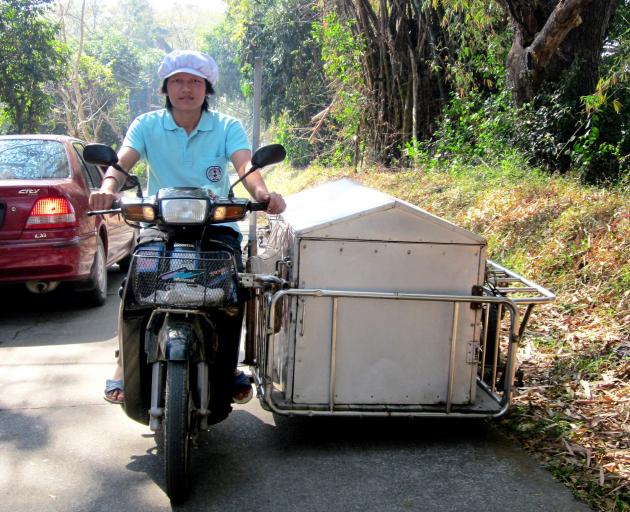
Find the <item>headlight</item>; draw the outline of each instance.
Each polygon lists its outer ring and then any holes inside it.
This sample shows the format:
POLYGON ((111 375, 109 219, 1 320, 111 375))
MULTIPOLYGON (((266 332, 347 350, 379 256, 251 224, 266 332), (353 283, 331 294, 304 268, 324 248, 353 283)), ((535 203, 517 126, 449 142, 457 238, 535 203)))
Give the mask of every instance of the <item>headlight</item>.
POLYGON ((217 206, 214 211, 211 219, 215 222, 229 221, 234 220, 238 220, 242 219, 245 215, 246 211, 244 205, 230 205, 226 206, 217 206))
POLYGON ((123 203, 121 206, 122 213, 125 219, 134 222, 153 222, 156 216, 154 206, 151 204, 144 204, 139 202, 137 203, 123 203))
POLYGON ((184 199, 165 199, 160 201, 162 218, 166 223, 177 224, 201 224, 205 222, 207 215, 208 205, 208 201, 201 199, 192 199, 186 198, 184 199))

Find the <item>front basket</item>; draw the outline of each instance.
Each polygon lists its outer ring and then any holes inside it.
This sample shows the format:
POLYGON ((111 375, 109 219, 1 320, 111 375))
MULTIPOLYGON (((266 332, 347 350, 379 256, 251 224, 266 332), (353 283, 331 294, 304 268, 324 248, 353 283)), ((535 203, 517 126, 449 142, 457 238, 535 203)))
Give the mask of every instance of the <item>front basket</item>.
POLYGON ((233 306, 238 303, 236 266, 233 255, 226 251, 197 252, 192 250, 183 250, 178 248, 165 252, 158 250, 140 248, 133 257, 130 273, 135 301, 137 305, 176 308, 223 307, 233 306))

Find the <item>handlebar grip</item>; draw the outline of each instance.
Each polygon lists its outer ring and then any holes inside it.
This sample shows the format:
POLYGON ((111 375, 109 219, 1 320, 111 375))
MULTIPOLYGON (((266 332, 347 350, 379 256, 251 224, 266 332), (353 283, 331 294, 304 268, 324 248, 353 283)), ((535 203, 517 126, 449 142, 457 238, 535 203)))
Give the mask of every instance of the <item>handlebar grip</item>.
POLYGON ((121 211, 121 204, 119 200, 115 199, 112 203, 109 209, 105 210, 98 210, 88 211, 87 214, 89 216, 99 215, 111 213, 120 213, 121 211))
POLYGON ((266 210, 268 206, 269 202, 256 202, 258 203, 251 202, 249 206, 249 211, 266 211, 266 210))

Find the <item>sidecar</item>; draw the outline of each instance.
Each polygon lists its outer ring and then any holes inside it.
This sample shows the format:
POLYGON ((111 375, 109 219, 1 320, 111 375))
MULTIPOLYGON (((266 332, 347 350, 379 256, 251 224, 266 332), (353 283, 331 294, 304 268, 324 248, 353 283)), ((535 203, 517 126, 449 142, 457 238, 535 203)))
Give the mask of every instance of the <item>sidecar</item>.
POLYGON ((247 350, 262 407, 283 415, 498 417, 507 411, 516 377, 518 347, 533 308, 556 298, 550 291, 487 259, 485 239, 415 206, 348 180, 339 180, 287 197, 287 212, 272 221, 263 248, 248 260, 250 275, 270 275, 284 280, 284 287, 267 284, 256 287, 248 319, 247 350))

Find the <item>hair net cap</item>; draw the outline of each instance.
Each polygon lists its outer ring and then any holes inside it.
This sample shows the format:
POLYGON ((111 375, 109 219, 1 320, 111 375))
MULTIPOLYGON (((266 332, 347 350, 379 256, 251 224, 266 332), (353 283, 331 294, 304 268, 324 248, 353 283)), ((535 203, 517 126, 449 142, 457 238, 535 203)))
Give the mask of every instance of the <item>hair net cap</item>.
POLYGON ((185 72, 204 78, 214 85, 218 77, 218 68, 216 63, 213 58, 203 52, 188 50, 175 50, 165 56, 158 70, 158 77, 163 80, 177 73, 185 72))

